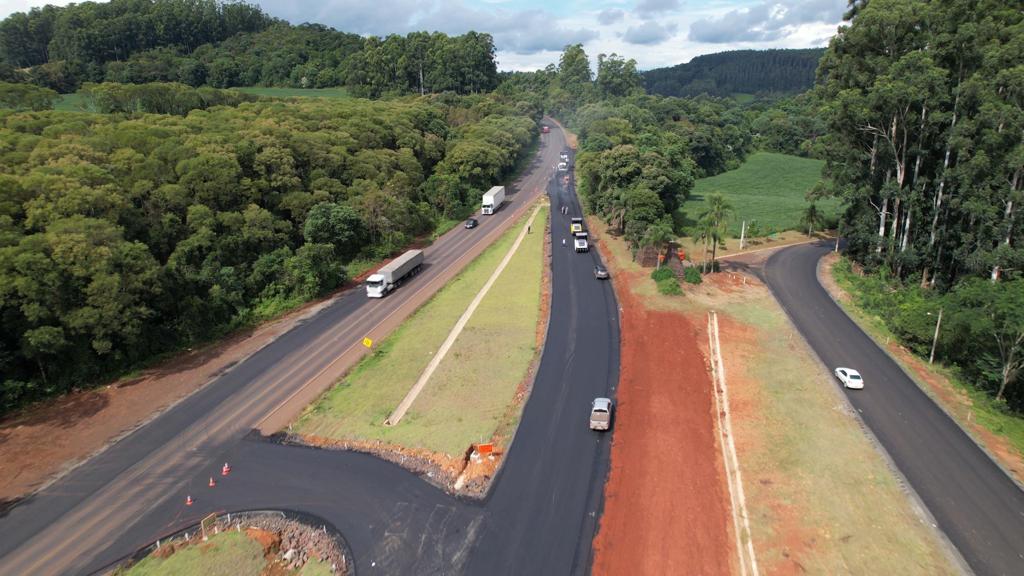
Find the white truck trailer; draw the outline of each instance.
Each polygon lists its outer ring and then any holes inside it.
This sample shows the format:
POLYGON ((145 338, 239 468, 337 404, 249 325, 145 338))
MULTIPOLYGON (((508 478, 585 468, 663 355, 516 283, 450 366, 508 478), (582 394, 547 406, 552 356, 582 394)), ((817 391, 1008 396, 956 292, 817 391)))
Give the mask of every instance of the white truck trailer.
POLYGON ((482 206, 481 213, 485 215, 492 215, 500 208, 505 199, 505 186, 494 186, 482 196, 482 206))
POLYGON ((423 255, 421 250, 410 250, 392 261, 367 278, 366 283, 367 296, 371 298, 381 298, 402 284, 405 279, 418 273, 423 263, 423 255))

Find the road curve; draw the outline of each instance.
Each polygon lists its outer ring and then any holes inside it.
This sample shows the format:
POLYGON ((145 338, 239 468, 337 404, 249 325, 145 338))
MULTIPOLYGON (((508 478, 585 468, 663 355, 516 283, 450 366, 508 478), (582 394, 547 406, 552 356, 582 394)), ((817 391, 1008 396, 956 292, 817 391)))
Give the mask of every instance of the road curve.
POLYGON ((591 270, 597 254, 577 255, 568 250, 554 253, 552 314, 548 340, 532 395, 502 473, 485 505, 456 500, 399 467, 365 455, 278 445, 254 438, 250 430, 385 319, 395 325, 403 316, 401 296, 448 273, 468 250, 479 250, 487 230, 513 218, 546 184, 553 200, 553 232, 568 228, 557 209, 564 202, 576 207, 572 187, 562 187, 551 177, 565 134, 555 129, 508 207, 483 221, 482 231, 453 230, 427 249, 425 271, 390 298, 371 302, 359 291, 350 292, 204 388, 0 518, 0 574, 91 573, 156 538, 197 521, 208 512, 273 508, 313 512, 341 530, 351 545, 360 573, 402 574, 463 573, 468 561, 492 573, 585 573, 607 465, 608 439, 586 429, 587 407, 592 396, 611 394, 618 372, 618 312, 610 286, 592 279, 591 270), (211 491, 204 483, 225 459, 232 461, 235 471, 211 491), (186 493, 197 497, 196 505, 187 509, 182 502, 186 493))
POLYGON ((785 248, 772 255, 762 271, 766 282, 793 322, 830 371, 840 365, 860 370, 865 380, 864 390, 844 390, 849 400, 972 570, 980 576, 1024 575, 1024 493, 984 451, 924 393, 893 359, 875 344, 837 305, 817 280, 817 264, 833 245, 827 242, 785 248))

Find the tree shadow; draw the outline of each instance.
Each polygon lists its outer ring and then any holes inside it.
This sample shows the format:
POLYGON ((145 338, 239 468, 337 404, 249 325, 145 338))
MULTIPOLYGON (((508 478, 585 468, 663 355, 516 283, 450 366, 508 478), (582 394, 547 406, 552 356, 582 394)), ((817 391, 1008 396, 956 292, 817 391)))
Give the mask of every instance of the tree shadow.
POLYGON ((88 390, 75 392, 51 401, 47 401, 35 406, 31 406, 0 421, 0 445, 4 444, 11 435, 12 431, 23 426, 31 426, 50 425, 66 429, 72 427, 81 420, 94 416, 108 406, 110 401, 107 395, 101 391, 95 390, 88 390))

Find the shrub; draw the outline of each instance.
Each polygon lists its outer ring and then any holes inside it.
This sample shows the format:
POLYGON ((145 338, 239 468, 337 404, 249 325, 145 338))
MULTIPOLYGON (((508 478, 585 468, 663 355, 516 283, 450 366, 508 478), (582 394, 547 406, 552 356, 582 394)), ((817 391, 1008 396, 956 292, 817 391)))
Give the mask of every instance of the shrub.
POLYGON ((656 282, 659 293, 672 296, 677 295, 682 295, 683 292, 677 280, 673 277, 661 280, 656 282))
POLYGON ((651 278, 657 282, 660 282, 669 279, 674 279, 675 275, 673 271, 667 267, 663 267, 655 270, 651 273, 651 278))
POLYGON ((695 267, 691 266, 692 267, 687 267, 684 271, 684 278, 687 283, 694 284, 700 284, 702 281, 702 276, 699 270, 695 267))

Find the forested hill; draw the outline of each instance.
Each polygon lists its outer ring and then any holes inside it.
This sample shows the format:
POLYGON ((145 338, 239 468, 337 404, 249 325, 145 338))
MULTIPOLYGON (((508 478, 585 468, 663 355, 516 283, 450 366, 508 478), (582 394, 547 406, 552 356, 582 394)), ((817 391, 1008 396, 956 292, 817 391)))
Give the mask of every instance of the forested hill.
POLYGON ((761 93, 793 94, 804 92, 813 86, 818 63, 825 49, 778 49, 774 50, 739 50, 699 56, 687 63, 665 68, 654 69, 643 73, 645 86, 649 93, 681 97, 702 95, 727 96, 736 93, 756 94, 761 93))
POLYGON ((207 85, 217 88, 260 85, 311 88, 347 86, 354 95, 376 97, 385 94, 452 91, 464 94, 491 90, 498 84, 492 36, 473 32, 451 37, 441 33, 414 32, 404 36, 364 37, 313 24, 292 25, 267 16, 257 6, 238 2, 225 3, 214 0, 114 0, 106 3, 87 2, 60 7, 49 6, 11 15, 0 22, 0 81, 29 82, 61 92, 73 92, 86 82, 148 83, 153 82, 178 82, 195 87, 207 85))

